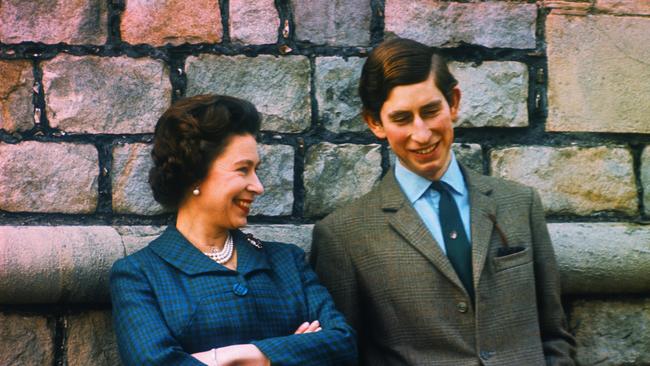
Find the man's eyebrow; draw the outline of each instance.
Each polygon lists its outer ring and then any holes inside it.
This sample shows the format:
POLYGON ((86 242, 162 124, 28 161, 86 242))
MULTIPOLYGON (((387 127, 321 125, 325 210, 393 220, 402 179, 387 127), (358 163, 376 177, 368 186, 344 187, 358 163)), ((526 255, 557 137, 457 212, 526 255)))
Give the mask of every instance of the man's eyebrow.
POLYGON ((409 117, 411 116, 411 112, 405 111, 396 111, 389 113, 388 117, 391 119, 394 119, 402 117, 409 117))
POLYGON ((442 102, 441 100, 437 100, 432 102, 431 102, 421 107, 420 110, 431 109, 438 109, 442 107, 442 102))

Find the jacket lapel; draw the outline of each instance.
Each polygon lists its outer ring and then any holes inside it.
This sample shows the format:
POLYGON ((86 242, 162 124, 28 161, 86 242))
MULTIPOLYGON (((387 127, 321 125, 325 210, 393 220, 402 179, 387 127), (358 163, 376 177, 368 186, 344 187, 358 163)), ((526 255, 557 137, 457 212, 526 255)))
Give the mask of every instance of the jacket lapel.
POLYGON ((171 224, 161 235, 150 244, 150 248, 160 257, 171 265, 189 275, 194 275, 202 273, 215 271, 226 272, 231 271, 225 267, 218 264, 202 253, 193 245, 171 224))
POLYGON ((382 209, 386 212, 396 212, 389 219, 389 225, 404 238, 406 242, 417 250, 427 259, 446 277, 464 291, 464 287, 461 282, 447 257, 442 251, 437 243, 413 207, 409 203, 401 189, 394 175, 394 171, 391 169, 380 183, 379 190, 382 201, 382 209))
POLYGON ((469 192, 470 206, 470 220, 472 251, 473 278, 475 286, 478 286, 481 273, 484 267, 494 224, 490 218, 491 215, 496 216, 496 203, 491 196, 492 191, 492 187, 482 175, 467 169, 461 165, 469 192))

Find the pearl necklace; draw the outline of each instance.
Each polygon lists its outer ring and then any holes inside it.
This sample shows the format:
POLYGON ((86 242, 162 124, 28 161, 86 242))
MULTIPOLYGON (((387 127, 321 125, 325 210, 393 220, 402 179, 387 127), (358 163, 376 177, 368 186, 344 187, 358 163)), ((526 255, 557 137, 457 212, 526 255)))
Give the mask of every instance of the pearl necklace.
POLYGON ((209 258, 220 264, 226 263, 232 258, 234 245, 233 240, 229 232, 224 245, 224 247, 220 250, 215 249, 217 248, 212 248, 210 252, 204 252, 209 258))

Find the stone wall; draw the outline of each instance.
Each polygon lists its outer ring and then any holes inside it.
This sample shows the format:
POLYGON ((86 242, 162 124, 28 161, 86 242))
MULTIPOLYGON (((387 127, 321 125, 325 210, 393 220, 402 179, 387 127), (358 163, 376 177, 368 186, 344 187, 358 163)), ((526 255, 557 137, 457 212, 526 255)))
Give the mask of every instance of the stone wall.
POLYGON ((567 315, 580 344, 578 359, 586 365, 650 365, 650 185, 650 5, 644 0, 498 1, 481 2, 422 0, 175 0, 156 2, 140 0, 0 0, 0 365, 110 365, 119 364, 111 329, 106 277, 113 261, 146 245, 169 221, 171 215, 154 202, 146 182, 153 128, 160 113, 179 97, 205 93, 225 93, 253 100, 263 115, 261 143, 262 168, 260 174, 267 191, 252 212, 250 231, 262 238, 294 242, 309 250, 312 224, 338 206, 369 191, 395 159, 384 142, 375 140, 360 120, 356 85, 361 66, 369 50, 383 39, 398 36, 413 38, 441 49, 449 58, 464 94, 454 150, 465 164, 486 174, 509 178, 536 187, 543 198, 561 270, 567 315))

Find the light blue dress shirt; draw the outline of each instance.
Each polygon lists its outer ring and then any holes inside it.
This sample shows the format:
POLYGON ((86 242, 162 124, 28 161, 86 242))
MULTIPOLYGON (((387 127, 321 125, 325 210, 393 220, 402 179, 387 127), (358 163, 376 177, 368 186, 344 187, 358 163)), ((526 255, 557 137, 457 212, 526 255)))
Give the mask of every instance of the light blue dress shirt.
MULTIPOLYGON (((431 181, 411 171, 402 165, 398 159, 396 159, 395 168, 395 176, 401 188, 420 217, 442 250, 446 255, 446 250, 438 214, 439 210, 440 195, 435 189, 430 189, 431 181)), ((452 150, 451 155, 451 161, 447 170, 440 180, 450 186, 452 195, 458 207, 466 234, 471 244, 469 193, 464 178, 454 154, 452 150)))

